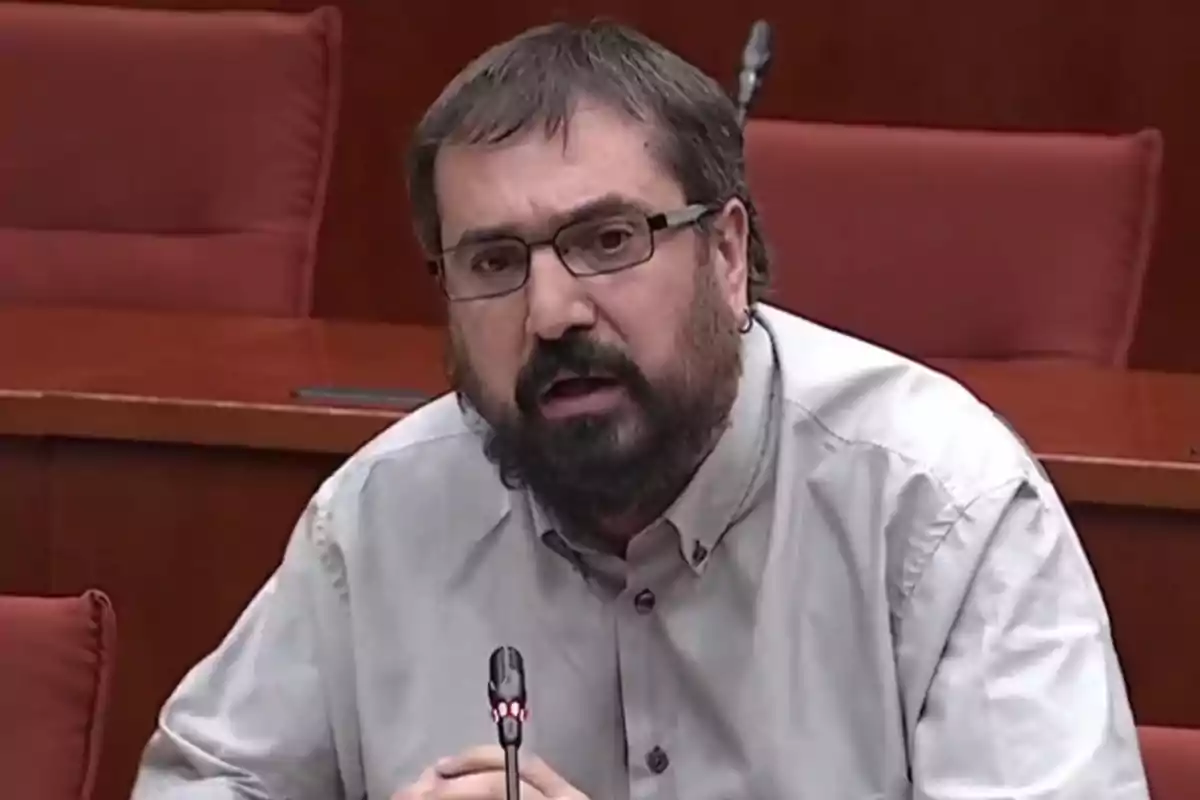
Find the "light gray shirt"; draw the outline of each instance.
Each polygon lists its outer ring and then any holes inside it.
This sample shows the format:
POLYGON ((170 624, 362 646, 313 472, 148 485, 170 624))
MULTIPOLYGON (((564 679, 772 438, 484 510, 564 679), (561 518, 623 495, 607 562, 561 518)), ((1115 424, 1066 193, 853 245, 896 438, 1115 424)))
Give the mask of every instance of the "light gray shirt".
POLYGON ((903 358, 771 308, 760 307, 757 325, 743 338, 744 373, 728 429, 672 509, 634 539, 624 560, 591 549, 558 529, 525 491, 506 489, 482 452, 477 423, 448 396, 407 417, 360 451, 321 487, 300 520, 281 564, 217 650, 190 672, 164 708, 134 791, 135 800, 386 800, 438 758, 497 740, 486 699, 487 658, 494 647, 512 644, 524 654, 531 696, 524 744, 594 800, 952 800, 1145 800, 1148 796, 1133 724, 1101 594, 1062 504, 1028 452, 992 413, 952 380, 903 358))

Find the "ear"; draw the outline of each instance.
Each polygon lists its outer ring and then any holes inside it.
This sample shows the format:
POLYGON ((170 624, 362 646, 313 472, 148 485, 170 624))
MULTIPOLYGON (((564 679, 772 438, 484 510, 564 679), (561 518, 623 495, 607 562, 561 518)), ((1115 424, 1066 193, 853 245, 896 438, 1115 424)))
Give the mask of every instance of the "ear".
POLYGON ((743 201, 736 197, 729 200, 714 216, 711 224, 714 240, 714 269, 718 283, 731 311, 739 317, 746 309, 748 300, 749 216, 743 201))

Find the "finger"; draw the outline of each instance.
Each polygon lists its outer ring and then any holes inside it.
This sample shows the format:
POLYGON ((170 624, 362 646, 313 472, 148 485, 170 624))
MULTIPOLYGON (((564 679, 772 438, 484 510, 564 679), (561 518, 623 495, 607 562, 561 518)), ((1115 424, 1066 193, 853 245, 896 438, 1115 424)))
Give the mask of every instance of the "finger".
MULTIPOLYGON (((502 774, 505 767, 504 750, 496 745, 485 745, 469 749, 459 754, 439 761, 435 766, 439 775, 446 779, 476 773, 497 771, 502 774)), ((572 786, 545 763, 542 759, 535 756, 527 756, 518 759, 519 771, 522 781, 530 784, 542 794, 549 797, 573 796, 577 793, 572 786)))
MULTIPOLYGON (((433 800, 506 800, 506 784, 504 772, 492 770, 467 774, 453 779, 442 779, 429 797, 433 800)), ((522 800, 547 800, 544 794, 528 782, 522 781, 521 796, 522 800)))
POLYGON ((494 771, 498 770, 502 772, 505 766, 505 756, 502 748, 497 745, 483 745, 474 747, 455 755, 439 760, 434 766, 437 774, 444 778, 452 778, 478 772, 494 771))

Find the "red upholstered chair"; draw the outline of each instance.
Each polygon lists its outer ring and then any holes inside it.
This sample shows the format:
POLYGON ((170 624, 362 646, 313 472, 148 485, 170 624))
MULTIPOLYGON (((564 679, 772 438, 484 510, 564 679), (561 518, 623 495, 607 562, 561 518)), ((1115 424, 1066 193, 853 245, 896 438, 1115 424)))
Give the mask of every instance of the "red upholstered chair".
POLYGON ((102 739, 104 719, 115 654, 115 622, 113 608, 104 594, 91 590, 78 598, 34 598, 0 597, 0 797, 24 800, 87 800, 91 795, 102 739))
POLYGON ((1195 800, 1200 797, 1200 729, 1173 728, 1141 726, 1138 732, 1143 761, 1145 766, 1152 800, 1195 800))
POLYGON ((340 13, 332 7, 304 13, 144 10, 20 2, 0 4, 0 304, 41 304, 306 316, 310 312, 312 275, 336 128, 340 88, 340 13))
POLYGON ((755 120, 746 127, 748 180, 774 259, 772 302, 818 321, 916 357, 963 357, 989 359, 1050 358, 1113 365, 1125 364, 1138 313, 1142 284, 1153 236, 1162 141, 1156 130, 1121 136, 933 130, 755 120))

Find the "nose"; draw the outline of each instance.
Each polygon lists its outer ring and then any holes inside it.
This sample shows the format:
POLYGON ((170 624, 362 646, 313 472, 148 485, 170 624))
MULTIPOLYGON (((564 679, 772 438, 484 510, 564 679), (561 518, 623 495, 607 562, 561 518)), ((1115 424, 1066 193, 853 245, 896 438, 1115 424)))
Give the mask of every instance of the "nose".
POLYGON ((547 340, 559 339, 568 331, 574 328, 590 328, 596 323, 596 311, 589 294, 579 279, 569 271, 552 247, 540 247, 531 254, 530 271, 525 289, 528 303, 527 331, 530 335, 547 340))

